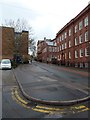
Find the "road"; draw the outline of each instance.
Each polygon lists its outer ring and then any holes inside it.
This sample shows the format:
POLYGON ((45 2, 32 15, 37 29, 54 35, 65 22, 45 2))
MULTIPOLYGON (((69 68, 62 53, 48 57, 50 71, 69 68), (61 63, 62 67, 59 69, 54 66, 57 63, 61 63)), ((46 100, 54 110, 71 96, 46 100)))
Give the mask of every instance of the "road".
MULTIPOLYGON (((33 97, 38 99, 52 101, 56 101, 73 100, 82 98, 87 96, 89 91, 88 80, 88 76, 85 74, 78 74, 74 72, 67 70, 63 67, 47 64, 35 62, 31 63, 33 64, 29 64, 21 65, 17 68, 14 71, 17 78, 21 83, 24 88, 25 92, 27 92, 27 94, 33 97)), ((3 118, 52 118, 71 117, 72 119, 72 116, 83 118, 83 117, 87 118, 88 116, 89 107, 88 106, 88 102, 86 102, 76 105, 68 107, 63 106, 65 107, 57 106, 59 107, 47 106, 38 104, 37 106, 25 106, 24 104, 20 104, 20 101, 17 101, 14 96, 13 94, 13 90, 14 88, 18 90, 19 92, 19 97, 24 101, 23 103, 28 102, 26 103, 30 102, 24 98, 20 92, 18 88, 18 84, 17 83, 14 75, 12 70, 4 70, 2 71, 3 95, 3 100, 2 98, 3 105, 2 113, 3 111, 3 118)))

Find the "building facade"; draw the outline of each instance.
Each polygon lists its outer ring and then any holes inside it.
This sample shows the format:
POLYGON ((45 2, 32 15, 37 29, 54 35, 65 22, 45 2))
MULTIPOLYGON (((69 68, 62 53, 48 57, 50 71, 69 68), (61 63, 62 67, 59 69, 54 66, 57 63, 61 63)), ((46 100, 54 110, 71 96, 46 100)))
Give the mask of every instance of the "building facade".
POLYGON ((82 67, 88 68, 88 66, 90 62, 90 4, 85 8, 74 18, 63 27, 56 35, 54 42, 56 45, 55 47, 53 45, 52 48, 50 48, 51 46, 45 44, 45 41, 38 42, 38 45, 37 45, 39 49, 38 49, 39 54, 38 55, 39 59, 47 61, 45 60, 53 57, 57 59, 58 63, 62 65, 69 66, 77 67, 84 68, 82 67), (51 54, 50 50, 51 49, 52 53, 51 54), (55 48, 53 50, 53 46, 55 48), (46 48, 45 45, 47 46, 46 48), (52 57, 49 56, 51 55, 52 57), (44 50, 43 48, 44 47, 44 50), (49 49, 49 52, 48 50, 49 49))
POLYGON ((16 57, 17 56, 23 57, 27 57, 28 55, 28 31, 23 31, 19 33, 20 32, 16 32, 15 33, 14 28, 8 27, 0 27, 0 30, 2 31, 1 38, 0 36, 2 43, 1 47, 2 45, 2 50, 0 50, 1 55, 0 59, 3 58, 7 58, 12 59, 16 57))
POLYGON ((37 57, 38 61, 50 63, 52 59, 52 58, 56 58, 57 54, 56 55, 57 50, 56 52, 57 47, 54 43, 54 40, 47 39, 43 38, 45 39, 41 41, 38 41, 37 46, 37 57))
POLYGON ((1 39, 2 43, 2 49, 1 53, 2 51, 2 56, 0 57, 4 58, 8 58, 12 59, 13 58, 14 46, 14 28, 6 27, 0 27, 0 28, 2 31, 2 41, 1 39))
POLYGON ((63 64, 69 66, 82 67, 88 67, 90 51, 90 35, 89 37, 90 33, 89 29, 90 27, 90 21, 89 17, 90 13, 90 5, 88 5, 85 9, 80 12, 77 16, 68 23, 57 33, 56 38, 57 47, 59 50, 57 58, 59 58, 61 64, 63 64))

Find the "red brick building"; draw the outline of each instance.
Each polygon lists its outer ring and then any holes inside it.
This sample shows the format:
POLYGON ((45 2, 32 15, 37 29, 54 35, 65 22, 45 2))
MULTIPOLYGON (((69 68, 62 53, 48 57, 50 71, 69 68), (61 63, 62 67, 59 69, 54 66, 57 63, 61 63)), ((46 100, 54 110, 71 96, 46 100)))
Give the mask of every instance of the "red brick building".
POLYGON ((90 31, 89 32, 90 25, 90 21, 89 17, 90 13, 90 5, 89 5, 84 9, 73 19, 68 23, 57 33, 56 38, 57 48, 59 48, 58 56, 56 56, 60 59, 60 63, 66 65, 78 67, 88 67, 90 51, 90 35, 89 37, 90 31))
POLYGON ((56 51, 57 47, 54 43, 54 40, 52 40, 44 38, 45 39, 41 41, 39 40, 37 44, 37 57, 38 61, 47 62, 51 62, 52 58, 56 58, 57 54, 56 55, 57 49, 56 51))
POLYGON ((37 53, 38 59, 43 61, 44 60, 48 60, 50 61, 52 57, 57 58, 57 59, 61 65, 71 66, 78 67, 82 68, 83 67, 87 68, 90 61, 89 57, 90 55, 90 4, 85 8, 74 18, 68 23, 56 34, 56 38, 53 41, 53 43, 56 43, 56 46, 53 46, 52 47, 47 44, 46 44, 45 40, 43 41, 39 41, 37 45, 38 46, 37 48, 38 52, 37 53), (54 47, 54 49, 52 48, 54 47))
POLYGON ((1 36, 2 40, 1 38, 2 44, 2 51, 0 51, 0 55, 3 55, 1 56, 0 57, 1 58, 8 58, 12 59, 13 58, 14 46, 14 28, 6 27, 0 27, 0 28, 2 32, 1 36))
POLYGON ((0 35, 2 49, 0 49, 0 60, 2 58, 6 58, 13 59, 14 55, 19 55, 23 57, 27 57, 28 55, 28 31, 23 31, 20 33, 18 32, 17 34, 14 30, 14 28, 8 27, 0 27, 1 34, 0 35))

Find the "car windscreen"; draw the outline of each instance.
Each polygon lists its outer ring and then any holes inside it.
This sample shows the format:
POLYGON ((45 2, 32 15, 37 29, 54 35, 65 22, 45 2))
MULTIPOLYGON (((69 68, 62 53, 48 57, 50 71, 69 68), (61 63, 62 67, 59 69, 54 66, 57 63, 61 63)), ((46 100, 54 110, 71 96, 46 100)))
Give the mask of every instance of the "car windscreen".
POLYGON ((10 61, 2 61, 2 64, 10 64, 10 61))

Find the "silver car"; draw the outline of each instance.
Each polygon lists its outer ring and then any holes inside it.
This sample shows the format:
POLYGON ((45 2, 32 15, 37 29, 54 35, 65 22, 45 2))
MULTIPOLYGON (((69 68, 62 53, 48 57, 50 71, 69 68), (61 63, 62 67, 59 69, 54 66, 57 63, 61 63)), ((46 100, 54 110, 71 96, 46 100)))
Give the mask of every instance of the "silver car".
POLYGON ((11 69, 12 68, 10 59, 2 59, 0 62, 0 69, 11 69))

